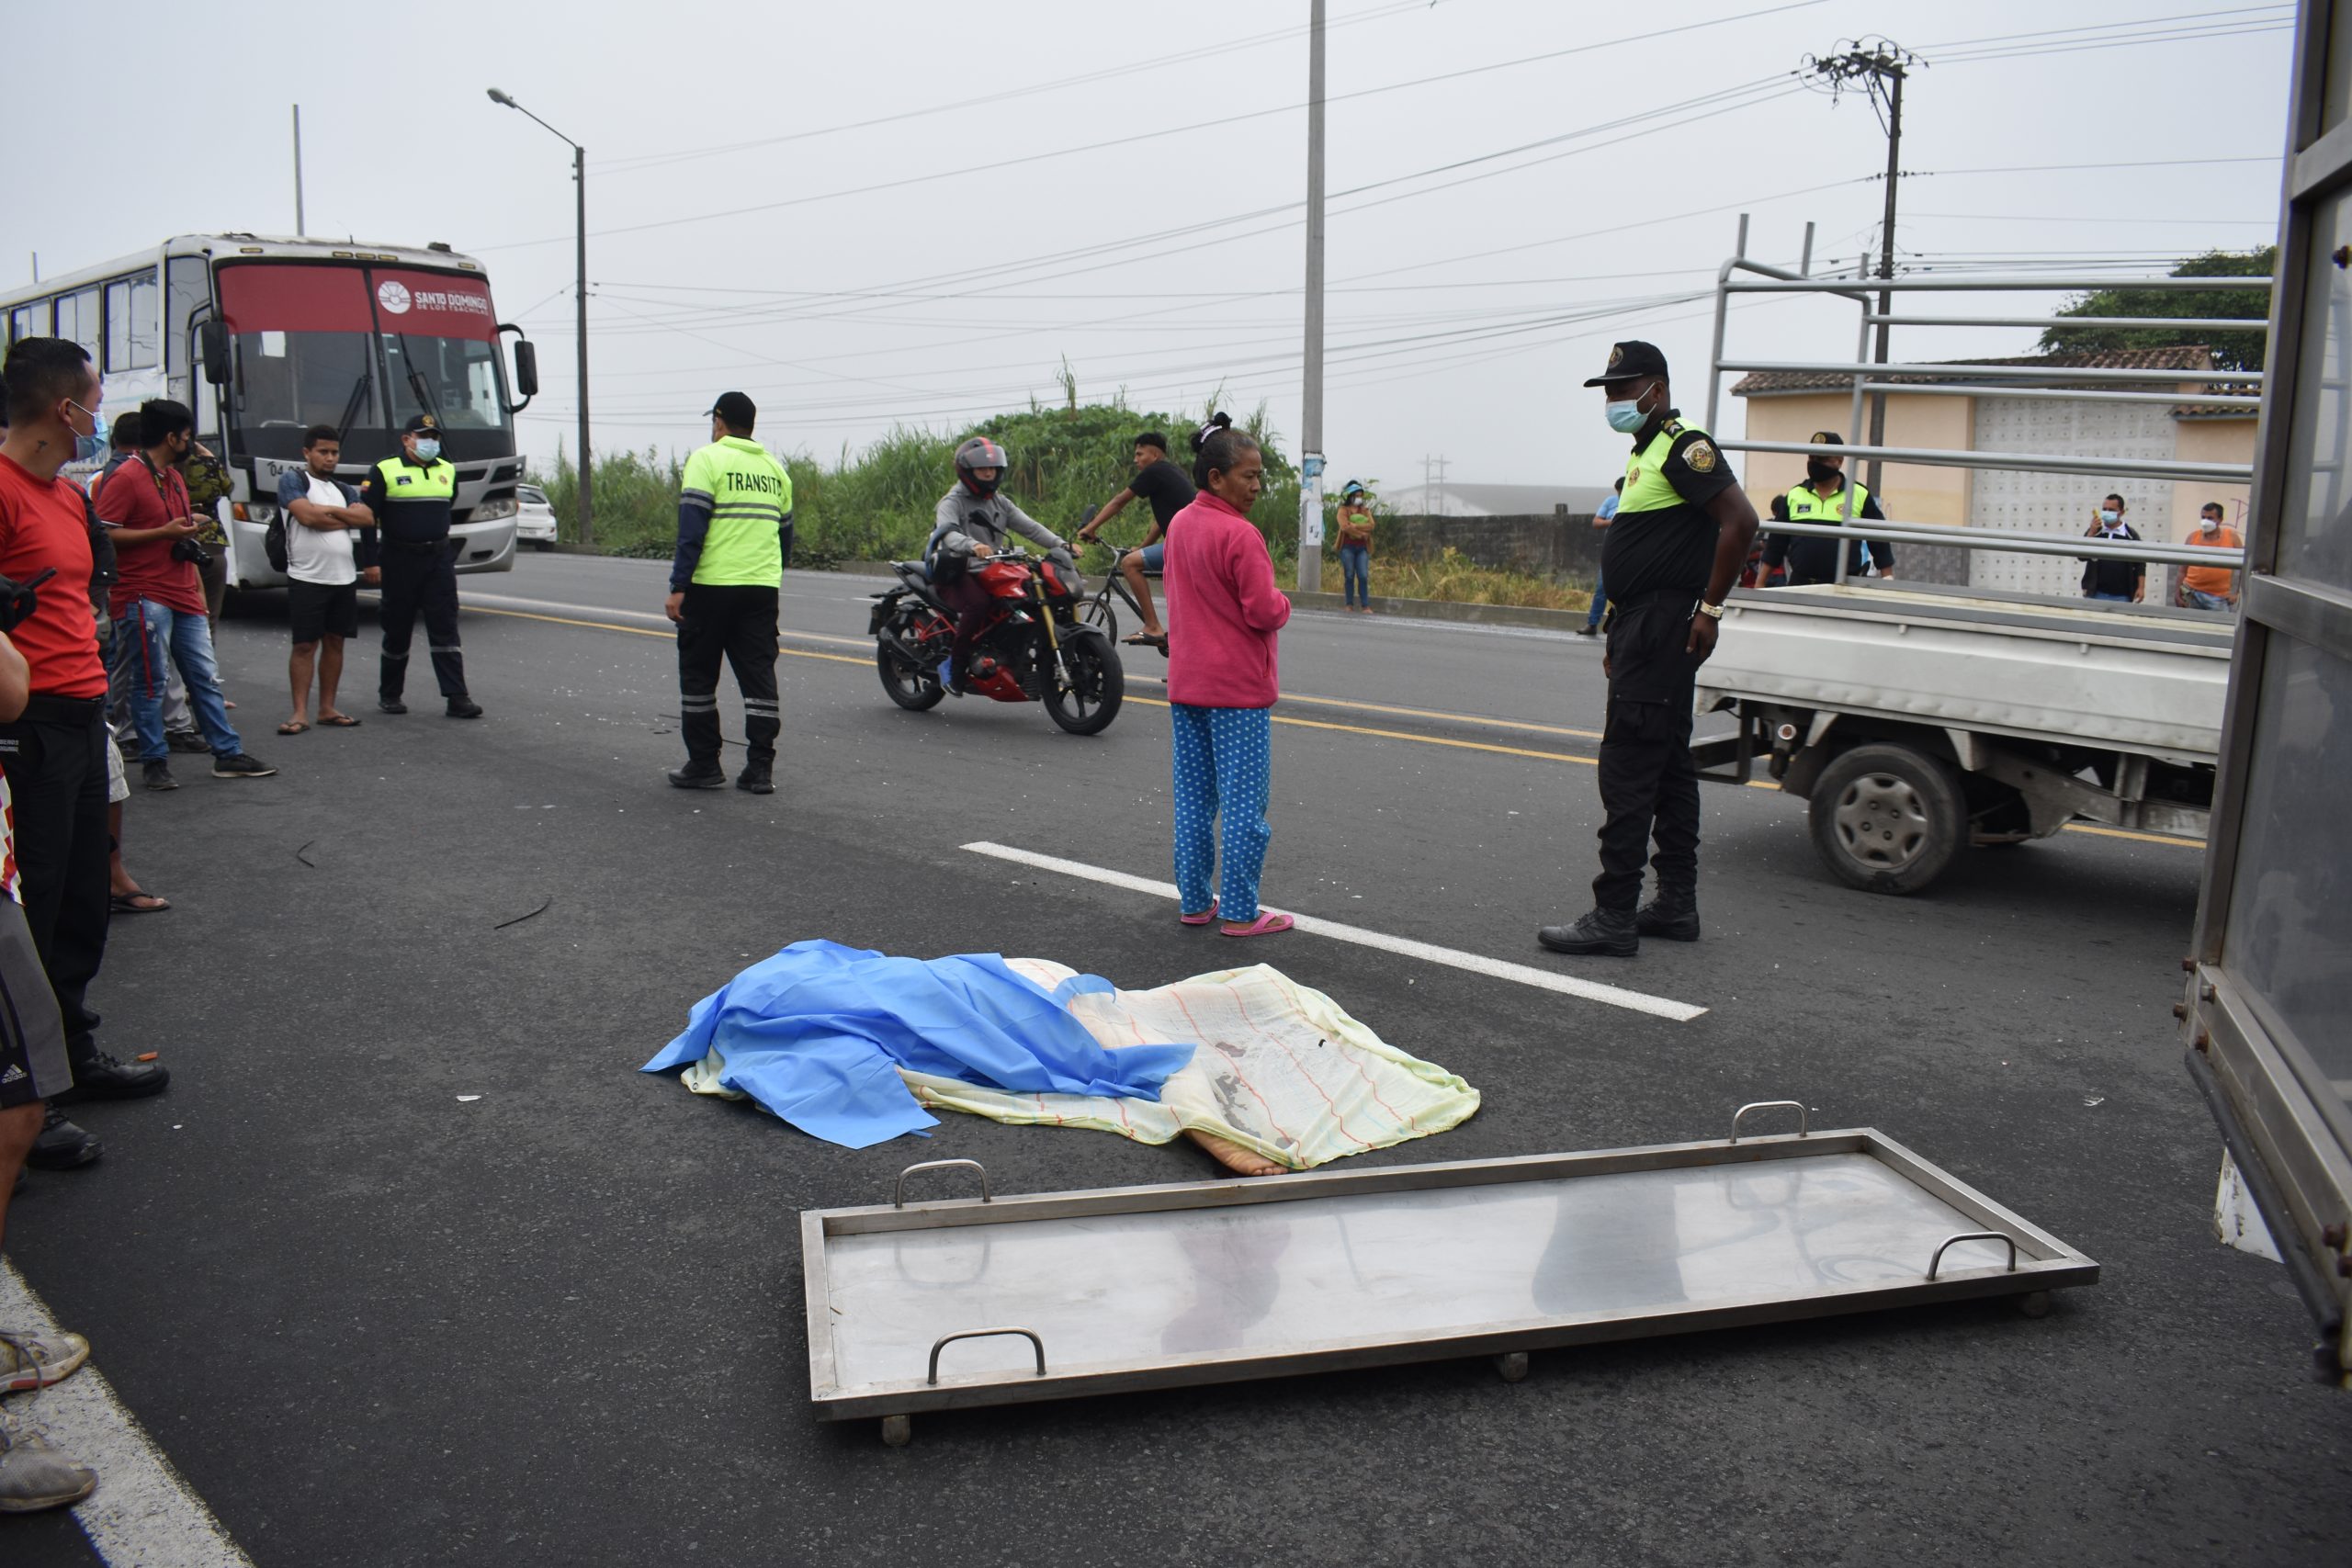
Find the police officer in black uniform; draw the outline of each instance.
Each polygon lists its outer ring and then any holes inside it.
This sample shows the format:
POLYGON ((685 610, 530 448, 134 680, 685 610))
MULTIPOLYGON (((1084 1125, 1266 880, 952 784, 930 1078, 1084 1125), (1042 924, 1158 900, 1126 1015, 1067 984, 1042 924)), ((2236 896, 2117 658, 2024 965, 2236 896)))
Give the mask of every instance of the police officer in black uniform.
POLYGON ((424 619, 434 673, 450 717, 475 718, 484 711, 468 694, 458 629, 458 601, 454 571, 456 546, 450 536, 456 488, 456 468, 441 456, 442 432, 434 415, 413 415, 404 427, 401 454, 377 464, 361 488, 362 501, 378 521, 378 543, 363 529, 358 555, 361 567, 380 567, 382 649, 379 707, 387 714, 406 714, 403 692, 413 626, 420 614, 424 619))
POLYGON ((1602 570, 1611 603, 1604 668, 1610 684, 1598 773, 1605 821, 1600 832, 1601 872, 1593 884, 1595 908, 1572 925, 1543 927, 1537 940, 1555 952, 1632 956, 1643 933, 1691 942, 1700 935, 1695 893, 1700 817, 1699 783, 1690 750, 1697 671, 1715 646, 1724 599, 1737 579, 1758 528, 1758 515, 1707 434, 1680 420, 1670 403, 1667 361, 1650 343, 1629 341, 1613 344, 1604 372, 1585 384, 1604 389, 1608 423, 1634 441, 1620 506, 1604 542, 1602 570), (1657 897, 1638 910, 1645 850, 1654 836, 1657 897))

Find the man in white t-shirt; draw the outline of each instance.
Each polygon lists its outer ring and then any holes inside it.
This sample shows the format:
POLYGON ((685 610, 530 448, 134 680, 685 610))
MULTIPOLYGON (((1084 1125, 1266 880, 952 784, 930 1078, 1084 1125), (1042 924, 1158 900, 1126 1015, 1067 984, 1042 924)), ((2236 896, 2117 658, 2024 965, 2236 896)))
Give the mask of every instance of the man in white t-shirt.
MULTIPOLYGON (((357 636, 356 587, 363 575, 356 564, 354 531, 374 532, 374 518, 353 487, 334 477, 340 455, 340 434, 334 426, 313 425, 304 434, 305 469, 284 472, 278 485, 278 503, 284 514, 289 589, 288 617, 293 647, 288 668, 294 711, 278 734, 298 735, 311 727, 307 706, 314 664, 319 686, 317 723, 322 727, 356 728, 361 721, 335 707, 345 639, 357 636)), ((369 568, 363 574, 370 584, 378 581, 379 569, 369 568)))

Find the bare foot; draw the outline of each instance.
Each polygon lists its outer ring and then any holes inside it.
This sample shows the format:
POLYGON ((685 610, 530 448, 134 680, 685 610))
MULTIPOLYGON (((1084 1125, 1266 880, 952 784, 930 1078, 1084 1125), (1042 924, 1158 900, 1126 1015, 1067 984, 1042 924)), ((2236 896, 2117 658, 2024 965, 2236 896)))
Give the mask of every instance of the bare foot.
POLYGON ((1285 1173, 1287 1168, 1233 1142, 1195 1130, 1188 1132, 1187 1135, 1221 1165, 1237 1174, 1246 1176, 1263 1176, 1285 1173))

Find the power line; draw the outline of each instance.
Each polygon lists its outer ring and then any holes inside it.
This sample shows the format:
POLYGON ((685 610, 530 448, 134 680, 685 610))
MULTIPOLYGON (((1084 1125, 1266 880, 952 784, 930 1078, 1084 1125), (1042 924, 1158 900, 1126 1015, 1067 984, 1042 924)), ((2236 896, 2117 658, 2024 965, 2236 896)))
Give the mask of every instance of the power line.
MULTIPOLYGON (((1305 107, 1301 102, 1277 107, 989 162, 725 209, 594 231, 591 237, 608 237, 752 215, 859 195, 866 195, 1179 136, 1293 112, 1305 107)), ((1827 0, 1788 0, 1782 4, 1736 15, 1582 44, 1544 54, 1527 56, 1329 96, 1328 102, 1348 101, 1628 45, 1651 43, 1666 37, 1825 4, 1827 0)), ((570 242, 569 235, 472 246, 473 251, 484 253, 570 242)))

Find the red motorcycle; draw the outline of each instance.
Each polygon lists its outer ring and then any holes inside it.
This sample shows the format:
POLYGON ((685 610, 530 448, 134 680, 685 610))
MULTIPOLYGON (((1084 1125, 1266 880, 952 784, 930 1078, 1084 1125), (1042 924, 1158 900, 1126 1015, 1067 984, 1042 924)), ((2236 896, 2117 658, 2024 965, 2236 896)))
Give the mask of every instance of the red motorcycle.
MULTIPOLYGON (((974 645, 967 684, 972 692, 1001 702, 1041 702, 1057 726, 1073 734, 1094 735, 1108 728, 1124 700, 1124 671, 1111 639, 1076 618, 1084 593, 1076 571, 1055 559, 1010 549, 972 562, 967 569, 992 598, 993 615, 974 645)), ((892 561, 899 586, 875 593, 868 632, 877 639, 876 667, 886 691, 897 705, 911 711, 925 711, 942 702, 957 615, 936 594, 922 561, 892 561)))

